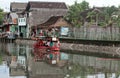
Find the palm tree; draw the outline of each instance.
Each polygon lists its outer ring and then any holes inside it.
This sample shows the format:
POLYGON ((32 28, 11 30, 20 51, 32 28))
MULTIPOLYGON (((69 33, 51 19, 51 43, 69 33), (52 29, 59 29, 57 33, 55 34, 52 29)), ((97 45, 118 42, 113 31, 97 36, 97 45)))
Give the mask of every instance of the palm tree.
POLYGON ((70 6, 69 9, 68 13, 66 17, 67 20, 71 22, 74 26, 79 26, 79 24, 81 24, 80 18, 81 19, 82 19, 80 15, 79 16, 80 12, 82 12, 87 9, 89 8, 89 3, 85 1, 81 2, 82 3, 77 3, 77 1, 75 1, 74 5, 70 6))

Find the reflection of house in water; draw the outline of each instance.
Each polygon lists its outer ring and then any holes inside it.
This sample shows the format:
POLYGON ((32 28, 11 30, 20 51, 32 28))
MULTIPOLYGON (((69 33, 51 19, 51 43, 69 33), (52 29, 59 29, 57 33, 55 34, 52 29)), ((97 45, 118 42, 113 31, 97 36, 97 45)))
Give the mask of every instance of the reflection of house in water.
POLYGON ((18 65, 19 66, 23 68, 25 68, 25 58, 26 48, 22 46, 18 45, 19 48, 18 49, 17 61, 18 65))
POLYGON ((6 64, 6 61, 2 61, 2 63, 0 63, 0 78, 9 78, 9 76, 8 73, 9 75, 9 70, 7 69, 9 69, 6 64))
MULTIPOLYGON (((16 55, 12 56, 11 58, 12 58, 10 66, 10 75, 13 76, 25 76, 25 61, 24 50, 26 50, 26 49, 22 47, 22 49, 18 44, 17 48, 16 55)), ((11 55, 12 55, 12 54, 11 53, 11 55)))
POLYGON ((18 66, 19 66, 25 69, 25 56, 18 56, 17 60, 18 66))
POLYGON ((63 68, 55 67, 57 66, 52 66, 44 62, 33 62, 32 60, 32 64, 31 67, 32 73, 30 77, 31 78, 64 78, 65 73, 63 68))
POLYGON ((12 44, 14 43, 8 43, 6 46, 6 52, 9 54, 16 55, 16 52, 15 45, 12 44))
MULTIPOLYGON (((31 68, 30 73, 31 71, 30 76, 30 78, 64 78, 64 77, 66 73, 66 67, 67 65, 61 67, 60 65, 60 68, 58 64, 58 66, 46 63, 45 61, 43 62, 35 62, 33 59, 33 57, 29 57, 29 67, 31 68)), ((65 55, 63 56, 62 57, 62 61, 59 63, 63 63, 59 65, 66 64, 64 63, 68 60, 68 56, 64 54, 61 55, 65 55)))
POLYGON ((10 76, 25 76, 25 74, 24 70, 18 67, 18 64, 16 56, 12 56, 11 58, 12 58, 9 70, 10 72, 10 76))
MULTIPOLYGON (((62 66, 62 68, 60 64, 60 67, 56 65, 48 64, 48 63, 44 61, 45 62, 35 62, 31 54, 30 55, 31 50, 32 49, 27 46, 21 45, 16 45, 17 48, 16 49, 17 55, 16 56, 12 56, 11 65, 10 64, 10 69, 11 73, 10 71, 10 76, 23 76, 27 75, 25 73, 24 66, 26 69, 27 67, 25 67, 27 65, 25 64, 28 63, 28 67, 29 74, 30 78, 64 78, 64 77, 66 73, 66 69, 67 67, 62 65, 62 66), (28 57, 24 57, 25 55, 24 53, 26 53, 26 56, 28 57), (26 58, 27 58, 27 63, 26 60, 26 58)), ((65 63, 67 59, 68 61, 68 56, 64 54, 61 55, 63 55, 61 60, 65 60, 61 62, 63 63, 62 64, 64 63, 65 65, 64 61, 65 63)))

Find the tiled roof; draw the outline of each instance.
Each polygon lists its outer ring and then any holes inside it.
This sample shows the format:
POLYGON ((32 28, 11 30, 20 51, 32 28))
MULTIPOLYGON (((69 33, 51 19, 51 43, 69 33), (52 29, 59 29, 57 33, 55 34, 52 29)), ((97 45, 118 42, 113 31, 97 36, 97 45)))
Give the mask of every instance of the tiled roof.
POLYGON ((31 8, 49 8, 53 9, 51 8, 56 9, 54 8, 59 9, 67 9, 67 7, 65 3, 63 2, 29 2, 28 5, 30 5, 31 8))

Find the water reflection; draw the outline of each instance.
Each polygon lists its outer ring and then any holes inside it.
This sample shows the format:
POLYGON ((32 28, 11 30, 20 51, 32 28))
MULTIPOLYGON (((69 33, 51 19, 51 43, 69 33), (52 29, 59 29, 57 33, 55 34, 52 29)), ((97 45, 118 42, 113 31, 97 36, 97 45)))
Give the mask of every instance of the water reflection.
POLYGON ((61 52, 60 58, 60 62, 56 65, 53 65, 48 63, 44 61, 41 61, 37 62, 34 60, 34 56, 31 54, 33 50, 32 47, 33 46, 25 45, 21 45, 10 43, 6 44, 0 44, 0 61, 1 59, 0 72, 1 78, 28 78, 26 77, 33 78, 120 78, 120 69, 119 67, 120 63, 120 59, 110 59, 94 57, 90 56, 86 56, 75 54, 68 54, 61 52))
POLYGON ((49 78, 47 77, 52 78, 63 78, 65 73, 65 71, 64 73, 65 67, 62 66, 65 65, 66 61, 65 59, 65 61, 61 61, 61 63, 56 66, 55 64, 55 66, 48 63, 44 61, 37 62, 34 60, 34 56, 31 54, 32 52, 33 51, 31 46, 25 45, 12 44, 10 43, 11 44, 6 44, 6 46, 0 48, 4 50, 1 51, 4 52, 7 57, 2 57, 6 60, 9 67, 9 77, 13 77, 18 76, 16 77, 22 76, 26 76, 30 78, 49 78))
POLYGON ((93 57, 89 56, 85 56, 74 54, 69 54, 70 58, 69 59, 69 67, 72 69, 69 69, 68 73, 71 77, 72 78, 78 78, 76 77, 81 78, 120 78, 119 75, 120 74, 120 70, 119 65, 120 65, 120 61, 119 61, 120 59, 116 59, 104 58, 93 57))
POLYGON ((6 66, 4 62, 2 62, 2 64, 0 66, 0 74, 1 78, 8 78, 9 76, 9 71, 7 70, 9 70, 7 66, 6 66))

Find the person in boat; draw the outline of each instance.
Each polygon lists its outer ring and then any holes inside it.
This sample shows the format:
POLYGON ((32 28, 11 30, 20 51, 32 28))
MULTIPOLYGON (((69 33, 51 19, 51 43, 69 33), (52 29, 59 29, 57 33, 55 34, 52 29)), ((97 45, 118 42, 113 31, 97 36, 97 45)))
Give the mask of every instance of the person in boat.
POLYGON ((38 39, 38 40, 37 44, 38 42, 38 46, 44 46, 44 43, 42 39, 38 39))
POLYGON ((51 50, 55 51, 56 49, 58 51, 60 47, 60 45, 59 38, 52 38, 50 42, 49 40, 49 44, 48 44, 51 50))
POLYGON ((54 40, 53 42, 52 37, 47 37, 47 43, 46 41, 47 46, 52 47, 54 46, 54 40))

